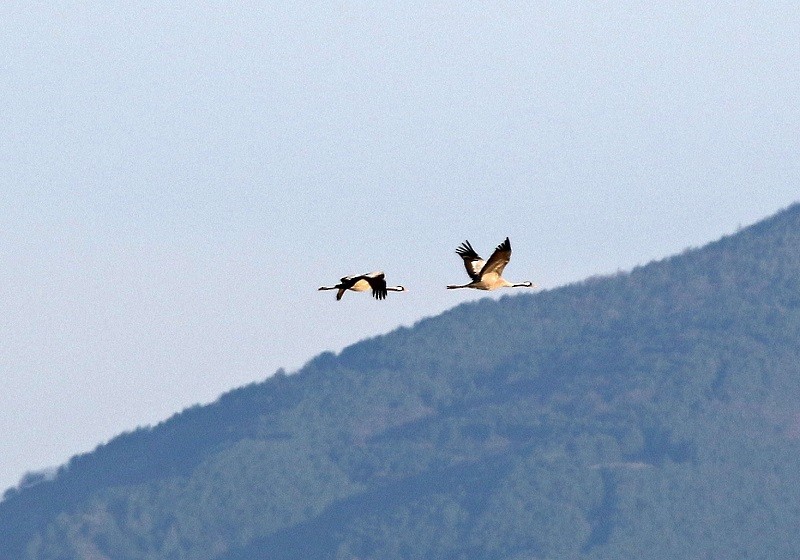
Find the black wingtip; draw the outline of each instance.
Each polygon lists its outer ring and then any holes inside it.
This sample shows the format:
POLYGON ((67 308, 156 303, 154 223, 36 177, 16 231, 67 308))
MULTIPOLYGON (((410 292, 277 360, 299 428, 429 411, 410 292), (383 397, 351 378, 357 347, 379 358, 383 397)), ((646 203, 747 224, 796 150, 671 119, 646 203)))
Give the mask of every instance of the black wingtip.
POLYGON ((504 241, 504 242, 499 245, 498 244, 497 250, 511 250, 511 246, 510 242, 509 237, 506 237, 504 241))
POLYGON ((463 257, 467 256, 472 257, 478 257, 476 252, 468 240, 465 240, 455 251, 459 256, 463 257))

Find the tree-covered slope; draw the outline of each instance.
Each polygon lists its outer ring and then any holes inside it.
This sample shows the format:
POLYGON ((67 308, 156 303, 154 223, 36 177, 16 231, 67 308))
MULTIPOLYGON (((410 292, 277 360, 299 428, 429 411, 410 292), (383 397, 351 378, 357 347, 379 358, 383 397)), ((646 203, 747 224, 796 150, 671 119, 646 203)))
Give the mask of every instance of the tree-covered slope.
POLYGON ((155 427, 123 435, 64 466, 54 480, 9 493, 0 505, 0 559, 57 559, 450 558, 489 559, 800 558, 800 354, 800 206, 794 206, 772 218, 705 247, 622 274, 536 294, 481 300, 348 348, 339 355, 323 354, 292 376, 281 375, 228 393, 212 405, 190 409, 155 427))

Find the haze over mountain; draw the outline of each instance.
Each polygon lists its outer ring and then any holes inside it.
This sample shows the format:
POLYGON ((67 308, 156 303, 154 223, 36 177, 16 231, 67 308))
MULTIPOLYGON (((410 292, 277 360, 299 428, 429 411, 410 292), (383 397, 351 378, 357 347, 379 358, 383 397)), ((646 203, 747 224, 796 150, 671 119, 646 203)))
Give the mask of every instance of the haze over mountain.
POLYGON ((138 429, 71 460, 54 477, 7 493, 0 507, 0 558, 11 560, 188 558, 227 560, 261 558, 579 558, 583 559, 694 558, 800 558, 800 318, 800 204, 773 217, 709 245, 611 277, 599 277, 554 290, 465 303, 438 316, 314 359, 294 375, 282 374, 230 392, 211 405, 191 408, 152 428, 138 429))

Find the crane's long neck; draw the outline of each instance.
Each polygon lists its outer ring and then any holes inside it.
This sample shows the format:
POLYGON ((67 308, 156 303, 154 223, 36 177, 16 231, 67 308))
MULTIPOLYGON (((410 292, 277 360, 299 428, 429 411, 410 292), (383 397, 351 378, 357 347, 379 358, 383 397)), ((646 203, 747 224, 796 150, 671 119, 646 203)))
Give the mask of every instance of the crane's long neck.
POLYGON ((455 289, 466 288, 470 287, 470 286, 469 282, 468 284, 460 285, 449 285, 448 284, 447 289, 455 289))
POLYGON ((399 285, 397 286, 387 286, 386 290, 388 291, 401 292, 406 290, 403 286, 399 285))
POLYGON ((334 290, 339 288, 339 286, 322 286, 318 288, 319 291, 326 290, 334 290))

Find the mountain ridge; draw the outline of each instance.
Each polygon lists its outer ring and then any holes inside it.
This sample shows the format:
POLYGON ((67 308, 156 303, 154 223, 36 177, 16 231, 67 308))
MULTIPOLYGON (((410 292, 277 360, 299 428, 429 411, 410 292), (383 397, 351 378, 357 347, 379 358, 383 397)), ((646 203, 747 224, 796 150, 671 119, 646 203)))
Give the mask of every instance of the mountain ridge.
MULTIPOLYGON (((792 456, 800 442, 800 374, 800 205, 795 204, 770 218, 707 245, 615 275, 600 277, 539 293, 478 300, 345 348, 337 355, 323 352, 293 375, 279 375, 229 392, 210 405, 188 409, 155 426, 120 435, 91 453, 75 457, 54 479, 10 494, 0 504, 0 524, 15 531, 0 547, 0 557, 61 558, 246 558, 269 552, 271 557, 428 557, 513 558, 534 555, 553 557, 674 557, 687 551, 660 543, 658 532, 691 534, 700 551, 752 551, 755 543, 774 554, 800 551, 797 538, 778 543, 755 539, 756 520, 739 532, 752 540, 744 543, 731 519, 689 499, 693 490, 735 512, 737 506, 716 496, 726 488, 712 474, 740 481, 733 490, 743 504, 769 503, 765 516, 796 491, 787 465, 800 466, 792 456), (686 501, 692 526, 658 508, 673 508, 676 496, 686 501), (697 528, 705 518, 728 539, 729 549, 697 528), (393 527, 411 527, 430 538, 424 544, 393 527), (762 489, 753 482, 754 474, 773 481, 762 489), (649 525, 640 519, 642 510, 650 514, 649 525)), ((800 520, 795 512, 777 527, 800 520)))

